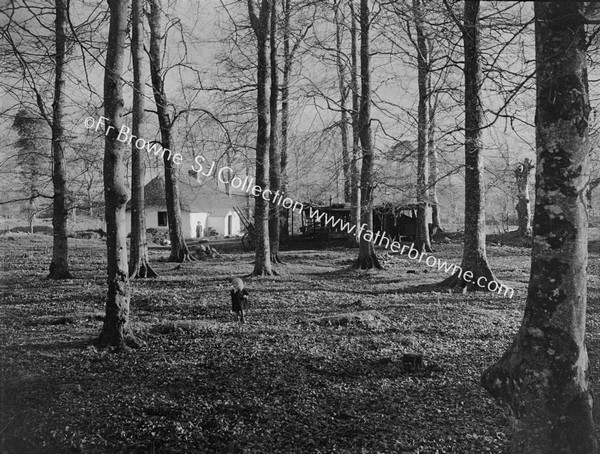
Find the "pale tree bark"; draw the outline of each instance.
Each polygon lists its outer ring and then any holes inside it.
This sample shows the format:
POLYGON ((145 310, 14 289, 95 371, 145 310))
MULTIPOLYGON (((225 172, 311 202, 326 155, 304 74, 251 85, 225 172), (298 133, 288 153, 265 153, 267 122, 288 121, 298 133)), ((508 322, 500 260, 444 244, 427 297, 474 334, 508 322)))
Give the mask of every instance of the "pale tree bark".
POLYGON ((587 251, 588 231, 586 206, 582 194, 589 180, 589 152, 588 125, 589 105, 586 66, 586 36, 583 15, 583 2, 536 2, 534 6, 536 22, 536 67, 537 85, 536 142, 537 154, 536 177, 536 195, 533 228, 532 265, 525 311, 521 326, 513 343, 497 363, 483 373, 482 384, 491 394, 509 409, 512 432, 512 452, 522 454, 538 453, 593 454, 598 452, 593 416, 588 359, 585 343, 588 256, 587 251))
POLYGON ((416 236, 413 247, 419 251, 432 252, 427 214, 429 206, 428 200, 429 184, 429 162, 428 135, 430 126, 429 107, 430 70, 428 45, 423 27, 422 9, 423 5, 420 0, 413 0, 413 8, 414 20, 417 37, 416 43, 418 78, 419 99, 418 103, 417 146, 417 204, 418 202, 416 236))
POLYGON ((482 132, 482 119, 483 115, 480 97, 482 78, 480 59, 479 1, 466 1, 464 8, 464 23, 462 27, 464 48, 465 102, 465 221, 464 246, 461 267, 465 273, 471 272, 473 277, 465 279, 464 275, 454 274, 440 284, 462 291, 477 290, 487 291, 490 282, 496 281, 488 263, 486 253, 486 240, 484 184, 483 179, 482 132))
MULTIPOLYGON (((251 25, 257 39, 257 114, 258 118, 256 146, 256 184, 264 191, 269 188, 269 127, 270 119, 269 115, 268 76, 269 69, 268 48, 269 22, 272 0, 260 0, 258 15, 253 0, 248 0, 248 8, 251 25)), ((255 265, 252 276, 269 276, 275 274, 272 269, 269 239, 269 227, 268 222, 269 202, 263 199, 260 192, 255 198, 255 210, 254 221, 256 234, 255 243, 255 265)))
POLYGON ((110 11, 110 20, 104 82, 104 105, 106 122, 104 165, 105 216, 107 231, 106 243, 107 250, 108 292, 103 327, 97 342, 100 347, 108 347, 139 346, 138 342, 133 335, 129 323, 131 288, 128 274, 126 228, 125 216, 128 197, 126 170, 124 162, 125 144, 118 140, 118 133, 123 123, 124 108, 123 89, 123 63, 126 44, 129 0, 108 0, 110 11))
MULTIPOLYGON (((352 104, 351 118, 352 134, 352 155, 350 161, 350 205, 351 209, 350 216, 351 225, 358 225, 360 221, 361 209, 360 176, 358 167, 358 163, 361 158, 361 154, 359 132, 359 99, 358 76, 358 36, 356 12, 354 0, 349 0, 349 4, 351 17, 351 26, 350 30, 351 40, 351 50, 350 85, 352 104)), ((359 247, 359 241, 358 236, 354 235, 349 238, 348 247, 359 247)))
POLYGON ((64 149, 65 138, 63 122, 64 96, 65 79, 64 74, 66 46, 67 0, 56 0, 55 43, 56 47, 55 60, 55 77, 53 111, 52 128, 52 143, 53 165, 52 177, 54 193, 53 200, 53 253, 48 278, 53 279, 67 279, 72 278, 69 268, 68 255, 67 223, 68 213, 66 205, 66 179, 64 149))
POLYGON ((529 194, 530 182, 530 174, 534 166, 530 160, 526 158, 523 163, 518 164, 515 170, 515 174, 517 189, 517 197, 518 201, 516 207, 518 219, 518 228, 517 232, 519 235, 529 237, 531 234, 531 214, 529 194))
MULTIPOLYGON (((269 181, 270 189, 273 194, 282 189, 281 184, 281 156, 278 129, 279 118, 278 117, 279 83, 277 47, 277 42, 276 38, 277 30, 277 0, 272 0, 271 4, 270 23, 270 57, 271 79, 270 102, 270 130, 269 153, 269 181)), ((269 233, 271 262, 281 264, 283 262, 279 256, 281 229, 281 207, 276 203, 270 203, 269 208, 269 233)))
MULTIPOLYGON (((429 101, 429 122, 428 143, 428 147, 430 171, 429 177, 430 181, 429 186, 429 198, 431 206, 432 220, 432 230, 429 235, 432 235, 439 231, 443 232, 444 230, 441 224, 439 201, 437 191, 438 169, 438 153, 435 135, 435 117, 436 105, 430 86, 429 91, 430 96, 429 101)), ((431 83, 431 78, 429 80, 431 83)))
POLYGON ((343 181, 343 194, 345 203, 351 203, 351 187, 350 164, 349 142, 348 131, 348 113, 347 104, 348 90, 346 78, 346 65, 343 56, 342 46, 343 44, 343 32, 345 25, 345 18, 342 8, 342 0, 334 2, 334 12, 336 32, 336 63, 338 79, 338 88, 340 95, 340 134, 342 153, 343 181))
MULTIPOLYGON (((370 124, 371 118, 371 94, 370 71, 369 38, 370 24, 369 0, 360 0, 360 32, 361 92, 358 125, 359 134, 362 151, 361 188, 361 226, 372 232, 373 228, 373 217, 372 210, 374 185, 373 180, 373 152, 372 133, 370 124)), ((372 239, 367 237, 364 231, 360 236, 358 257, 352 267, 362 269, 382 268, 375 253, 372 239)))
MULTIPOLYGON (((150 8, 148 19, 150 30, 150 48, 149 52, 150 70, 154 96, 161 135, 161 144, 164 149, 172 150, 173 119, 169 117, 167 109, 168 102, 162 77, 161 58, 161 48, 163 37, 161 22, 162 7, 161 0, 149 0, 150 8)), ((170 153, 164 151, 163 156, 165 175, 165 192, 171 253, 168 260, 172 262, 182 262, 194 260, 183 236, 179 192, 176 166, 172 161, 170 153)))
MULTIPOLYGON (((142 151, 132 143, 132 186, 131 209, 131 228, 129 274, 131 278, 158 277, 149 262, 148 249, 146 231, 144 196, 145 164, 145 157, 142 151)), ((145 88, 143 65, 143 13, 142 0, 132 0, 132 28, 131 51, 133 66, 133 101, 132 124, 132 135, 136 137, 144 137, 143 131, 144 119, 144 86, 145 88)))

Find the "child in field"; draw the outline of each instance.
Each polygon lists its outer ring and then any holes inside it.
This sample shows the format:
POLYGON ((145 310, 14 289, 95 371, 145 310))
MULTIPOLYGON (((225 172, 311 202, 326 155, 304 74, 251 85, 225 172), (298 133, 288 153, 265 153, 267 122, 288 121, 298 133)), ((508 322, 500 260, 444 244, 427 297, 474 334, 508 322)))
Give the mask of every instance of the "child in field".
POLYGON ((232 307, 231 310, 237 314, 238 320, 241 323, 245 323, 245 311, 248 306, 248 291, 244 287, 243 281, 239 278, 232 278, 231 283, 232 287, 231 292, 232 307))

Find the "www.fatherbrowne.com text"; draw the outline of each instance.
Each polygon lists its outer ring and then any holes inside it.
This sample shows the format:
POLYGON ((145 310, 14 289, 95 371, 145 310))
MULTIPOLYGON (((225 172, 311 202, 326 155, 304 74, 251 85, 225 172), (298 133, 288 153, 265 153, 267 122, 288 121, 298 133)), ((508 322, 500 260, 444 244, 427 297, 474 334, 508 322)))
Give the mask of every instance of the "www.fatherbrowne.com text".
POLYGON ((363 224, 359 227, 339 218, 336 218, 311 207, 309 207, 309 215, 311 219, 315 219, 323 224, 363 239, 393 252, 398 252, 402 255, 407 254, 409 258, 420 262, 424 261, 427 266, 452 274, 457 274, 459 279, 462 278, 465 282, 470 283, 475 282, 480 288, 486 288, 490 291, 512 298, 515 290, 495 281, 488 281, 485 276, 480 276, 474 281, 475 276, 471 270, 464 271, 460 266, 443 261, 434 256, 424 252, 420 252, 414 248, 414 243, 409 245, 390 239, 385 232, 380 232, 375 233, 370 230, 365 230, 366 224, 363 224))
MULTIPOLYGON (((443 261, 425 252, 420 252, 414 248, 414 244, 407 245, 391 239, 383 232, 374 232, 366 228, 366 223, 358 226, 320 211, 309 205, 308 210, 309 217, 316 220, 326 227, 336 228, 341 231, 377 245, 396 253, 405 254, 412 260, 424 261, 427 266, 453 274, 457 274, 458 278, 468 283, 474 282, 480 287, 512 298, 515 290, 493 280, 489 282, 486 277, 480 276, 474 281, 475 276, 471 270, 464 271, 460 266, 443 261)), ((236 175, 233 169, 227 166, 217 169, 214 160, 208 170, 202 173, 204 166, 208 161, 202 156, 196 156, 192 168, 199 180, 202 176, 206 177, 216 175, 220 182, 264 200, 302 214, 305 209, 304 205, 285 196, 285 192, 279 191, 264 190, 254 183, 254 178, 247 176, 243 178, 236 175)), ((158 157, 169 159, 175 164, 180 165, 183 161, 182 155, 164 148, 156 141, 150 142, 131 134, 130 128, 123 124, 118 132, 117 140, 129 145, 133 144, 140 150, 144 150, 158 157)), ((87 128, 97 131, 101 127, 105 127, 105 136, 115 127, 106 124, 107 118, 100 116, 97 122, 92 116, 85 119, 84 124, 87 128)))

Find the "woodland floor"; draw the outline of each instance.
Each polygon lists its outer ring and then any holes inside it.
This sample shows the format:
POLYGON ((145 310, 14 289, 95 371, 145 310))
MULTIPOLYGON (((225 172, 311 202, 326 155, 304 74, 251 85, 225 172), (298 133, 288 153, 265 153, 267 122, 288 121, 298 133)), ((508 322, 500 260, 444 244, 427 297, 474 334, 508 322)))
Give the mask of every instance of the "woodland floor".
MULTIPOLYGON (((70 240, 73 280, 61 282, 45 281, 51 249, 50 235, 0 235, 0 249, 5 261, 0 276, 4 293, 0 306, 0 454, 17 453, 461 453, 507 453, 508 431, 506 416, 479 385, 480 373, 497 359, 513 337, 522 317, 529 269, 529 248, 489 245, 489 260, 499 279, 516 290, 514 299, 492 294, 449 294, 421 286, 441 281, 447 275, 401 256, 385 256, 386 271, 364 272, 347 270, 357 251, 340 248, 283 252, 287 265, 279 266, 278 278, 246 280, 253 304, 247 325, 240 326, 229 316, 229 278, 250 273, 252 254, 232 251, 217 258, 182 265, 160 262, 169 252, 157 247, 150 251, 159 279, 135 281, 131 320, 137 335, 147 343, 142 349, 117 353, 96 350, 90 343, 100 332, 105 295, 105 244, 99 240, 70 240), (317 317, 376 310, 382 317, 365 317, 344 326, 330 326, 313 322, 317 317), (401 367, 403 353, 423 353, 428 368, 411 372, 401 367)), ((588 343, 593 373, 600 370, 600 249, 595 242, 590 245, 588 343)), ((436 244, 436 257, 459 264, 462 248, 460 244, 436 244)))

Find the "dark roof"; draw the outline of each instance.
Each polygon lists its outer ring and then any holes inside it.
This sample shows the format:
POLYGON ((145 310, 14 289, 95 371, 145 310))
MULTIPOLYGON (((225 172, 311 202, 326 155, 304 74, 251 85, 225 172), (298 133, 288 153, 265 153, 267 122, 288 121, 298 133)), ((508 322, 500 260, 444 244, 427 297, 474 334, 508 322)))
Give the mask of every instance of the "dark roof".
MULTIPOLYGON (((391 212, 412 211, 418 209, 418 204, 414 203, 408 204, 394 204, 389 202, 373 206, 373 212, 391 212)), ((334 203, 330 205, 328 204, 317 204, 305 203, 304 206, 307 207, 311 206, 314 209, 324 212, 350 212, 352 206, 348 203, 334 203)), ((310 212, 306 211, 307 215, 310 212)))
MULTIPOLYGON (((214 181, 208 181, 200 185, 195 179, 190 178, 186 181, 179 181, 179 187, 181 210, 188 212, 197 213, 204 212, 219 216, 223 216, 235 206, 243 209, 247 204, 247 197, 246 193, 234 190, 230 196, 226 193, 223 187, 216 187, 214 181)), ((163 207, 166 209, 165 184, 163 177, 158 176, 145 185, 145 207, 163 207)))

